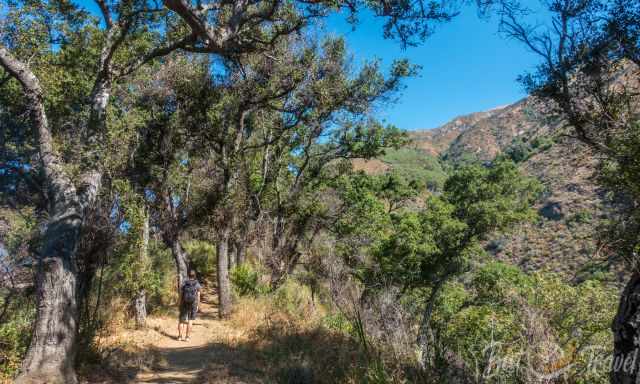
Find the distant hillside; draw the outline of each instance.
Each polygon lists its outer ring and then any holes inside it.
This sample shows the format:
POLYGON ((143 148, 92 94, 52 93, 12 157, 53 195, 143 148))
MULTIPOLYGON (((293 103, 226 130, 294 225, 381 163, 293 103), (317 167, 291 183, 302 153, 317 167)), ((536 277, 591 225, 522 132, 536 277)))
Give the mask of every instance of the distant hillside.
POLYGON ((467 131, 481 121, 491 117, 500 111, 500 109, 496 109, 491 111, 474 113, 456 118, 442 126, 438 128, 428 130, 411 132, 411 136, 414 141, 416 147, 426 153, 433 156, 438 156, 447 151, 452 143, 462 134, 467 131))
POLYGON ((434 180, 431 184, 440 185, 446 176, 444 170, 456 164, 472 161, 488 161, 503 153, 518 163, 524 172, 539 179, 545 186, 545 192, 537 208, 541 217, 536 223, 519 225, 507 233, 496 235, 487 245, 487 250, 497 258, 515 263, 526 270, 547 270, 557 272, 572 280, 599 277, 616 280, 622 278, 608 270, 608 266, 602 263, 598 255, 595 238, 599 226, 608 216, 609 208, 606 201, 605 192, 598 188, 593 178, 594 160, 586 151, 585 147, 561 134, 560 120, 549 113, 549 109, 533 98, 527 98, 509 106, 459 117, 437 129, 409 132, 414 144, 403 151, 393 151, 372 163, 369 170, 375 173, 388 171, 392 169, 402 169, 404 173, 415 173, 434 180), (441 164, 438 168, 431 166, 431 173, 425 171, 425 164, 433 164, 437 158, 441 164), (410 156, 412 161, 403 161, 410 156))

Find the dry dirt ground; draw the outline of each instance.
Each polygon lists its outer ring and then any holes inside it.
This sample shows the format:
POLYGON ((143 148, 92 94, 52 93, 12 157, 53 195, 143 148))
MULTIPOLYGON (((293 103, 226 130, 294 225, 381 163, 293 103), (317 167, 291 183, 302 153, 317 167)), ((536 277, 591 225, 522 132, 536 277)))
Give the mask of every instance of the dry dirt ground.
POLYGON ((322 306, 315 306, 308 291, 302 286, 292 284, 283 288, 287 295, 286 305, 276 298, 268 296, 237 298, 232 316, 224 321, 217 318, 216 295, 206 288, 203 294, 203 302, 189 342, 177 341, 177 313, 149 317, 145 330, 131 330, 121 326, 99 338, 99 348, 102 352, 95 360, 96 364, 84 366, 81 372, 83 384, 129 384, 133 383, 180 384, 260 384, 283 383, 317 383, 321 384, 352 383, 364 363, 363 356, 356 342, 346 334, 330 330, 321 324, 327 312, 322 306))
POLYGON ((158 364, 150 369, 139 372, 132 381, 138 383, 190 383, 199 382, 204 370, 208 368, 208 362, 215 359, 215 355, 218 351, 216 347, 217 342, 221 342, 220 338, 229 337, 234 333, 233 329, 218 320, 215 308, 210 304, 202 303, 199 315, 193 326, 192 332, 189 341, 177 341, 177 328, 175 322, 170 319, 150 319, 150 326, 158 336, 148 341, 147 347, 157 352, 158 364))
POLYGON ((247 361, 246 350, 235 348, 245 342, 247 338, 246 331, 238 328, 229 321, 218 320, 216 304, 211 301, 202 301, 197 318, 194 322, 189 341, 178 341, 177 316, 149 317, 147 323, 147 329, 135 331, 129 330, 122 331, 117 335, 104 340, 105 344, 122 346, 117 353, 119 364, 115 368, 120 376, 107 379, 99 373, 88 372, 84 384, 136 383, 175 384, 192 383, 240 384, 267 383, 263 380, 266 375, 257 368, 258 361, 251 363, 247 361))

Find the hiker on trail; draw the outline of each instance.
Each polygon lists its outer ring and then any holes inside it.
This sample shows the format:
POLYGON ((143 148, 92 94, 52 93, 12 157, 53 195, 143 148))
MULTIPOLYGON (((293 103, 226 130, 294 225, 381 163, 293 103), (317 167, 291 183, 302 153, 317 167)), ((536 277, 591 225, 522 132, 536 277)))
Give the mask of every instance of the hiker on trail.
POLYGON ((178 327, 179 335, 178 339, 182 341, 188 341, 192 325, 192 321, 196 318, 196 315, 200 301, 200 294, 201 286, 196 278, 196 274, 194 270, 189 270, 189 279, 185 281, 180 291, 180 295, 179 306, 180 310, 179 317, 179 323, 178 327), (185 336, 183 339, 183 332, 185 336))

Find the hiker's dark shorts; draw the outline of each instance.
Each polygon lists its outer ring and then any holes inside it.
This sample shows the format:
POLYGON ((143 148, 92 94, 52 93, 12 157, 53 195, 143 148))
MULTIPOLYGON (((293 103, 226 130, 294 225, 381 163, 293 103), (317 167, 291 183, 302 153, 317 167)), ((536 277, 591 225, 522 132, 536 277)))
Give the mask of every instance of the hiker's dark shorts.
POLYGON ((180 322, 185 323, 190 320, 195 320, 196 318, 197 311, 197 307, 196 303, 192 303, 190 304, 183 304, 180 308, 180 312, 179 316, 180 322))

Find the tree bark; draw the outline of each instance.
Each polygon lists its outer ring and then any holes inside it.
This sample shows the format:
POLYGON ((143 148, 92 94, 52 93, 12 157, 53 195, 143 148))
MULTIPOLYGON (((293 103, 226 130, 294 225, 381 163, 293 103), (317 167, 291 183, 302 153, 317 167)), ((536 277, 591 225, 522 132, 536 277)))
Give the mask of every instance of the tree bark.
POLYGON ((146 309, 146 289, 139 289, 134 300, 134 306, 136 327, 139 329, 144 328, 146 325, 147 310, 146 309))
POLYGON ((444 284, 444 280, 437 282, 432 291, 427 302, 418 333, 417 343, 419 354, 419 362, 420 366, 423 370, 427 368, 429 357, 429 346, 430 348, 429 338, 431 331, 430 323, 436 299, 439 292, 444 284))
MULTIPOLYGON (((149 215, 147 210, 145 210, 145 217, 142 230, 142 235, 139 258, 140 269, 139 273, 142 277, 147 270, 148 256, 149 232, 149 215)), ((146 324, 147 311, 146 308, 146 291, 144 287, 141 287, 136 294, 134 301, 134 307, 136 327, 139 328, 144 328, 146 324)))
POLYGON ((622 293, 617 313, 612 324, 612 329, 614 337, 614 352, 613 363, 611 367, 610 379, 612 384, 637 384, 640 380, 640 354, 639 350, 640 346, 640 273, 635 272, 622 293))
POLYGON ((43 383, 53 384, 60 383, 78 383, 74 368, 78 324, 78 302, 77 293, 78 287, 76 255, 80 232, 86 213, 86 208, 94 203, 101 181, 101 173, 94 171, 89 172, 82 176, 80 188, 76 187, 66 173, 60 157, 54 148, 53 141, 43 101, 43 93, 38 79, 27 65, 17 59, 4 47, 0 46, 0 66, 21 84, 35 129, 37 144, 50 202, 49 211, 50 218, 43 236, 43 245, 38 260, 38 271, 36 280, 37 306, 36 318, 29 347, 20 374, 14 382, 20 384, 43 383))
POLYGON ((241 265, 245 263, 246 255, 246 248, 245 243, 246 242, 242 241, 238 243, 237 243, 235 248, 236 258, 236 265, 240 266, 241 265))
POLYGON ((178 239, 174 239, 171 243, 171 250, 176 264, 178 289, 180 291, 184 283, 188 278, 188 265, 187 256, 180 243, 178 239))
POLYGON ((234 241, 229 241, 228 244, 229 247, 228 252, 228 265, 229 271, 232 271, 236 266, 238 248, 237 247, 237 243, 234 241))
POLYGON ((22 366, 21 373, 14 383, 20 384, 43 383, 77 383, 74 367, 76 352, 76 339, 78 326, 77 283, 75 256, 81 222, 78 215, 61 215, 49 223, 45 236, 45 244, 39 261, 36 285, 37 289, 37 314, 30 345, 22 366))
POLYGON ((230 232, 228 228, 221 228, 218 239, 217 248, 217 279, 218 287, 219 309, 219 314, 220 318, 227 318, 231 313, 232 308, 231 291, 231 286, 229 276, 229 254, 228 249, 230 232))

